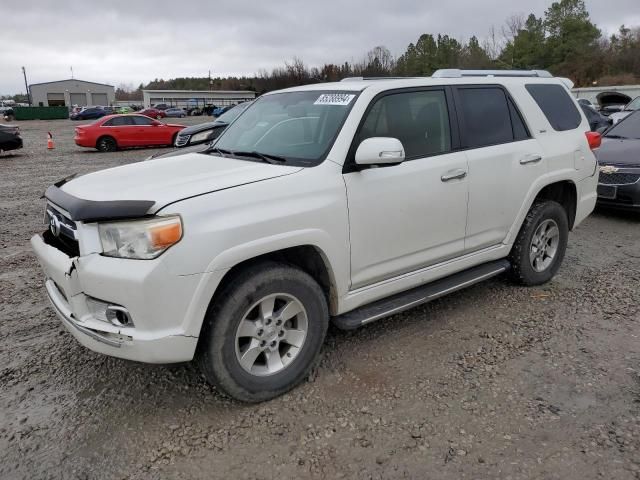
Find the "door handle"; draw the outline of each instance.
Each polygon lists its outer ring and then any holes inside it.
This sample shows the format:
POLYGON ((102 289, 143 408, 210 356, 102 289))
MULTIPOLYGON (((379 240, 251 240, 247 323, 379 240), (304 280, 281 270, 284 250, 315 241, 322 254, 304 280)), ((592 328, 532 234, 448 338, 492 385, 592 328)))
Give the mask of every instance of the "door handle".
POLYGON ((455 169, 447 172, 441 176, 441 181, 446 182, 457 179, 461 179, 465 177, 466 177, 467 173, 465 170, 461 169, 455 169))
POLYGON ((521 158, 519 163, 523 165, 529 164, 533 164, 538 163, 542 160, 542 155, 532 154, 531 155, 527 155, 522 158, 521 158))

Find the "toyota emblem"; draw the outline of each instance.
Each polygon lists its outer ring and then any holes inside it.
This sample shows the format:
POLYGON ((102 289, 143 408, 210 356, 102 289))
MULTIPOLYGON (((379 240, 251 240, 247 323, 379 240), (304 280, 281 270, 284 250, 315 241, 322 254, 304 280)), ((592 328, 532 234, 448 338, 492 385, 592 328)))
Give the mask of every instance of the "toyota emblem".
POLYGON ((61 227, 60 220, 54 215, 50 215, 49 226, 51 232, 55 237, 59 237, 61 231, 61 227))

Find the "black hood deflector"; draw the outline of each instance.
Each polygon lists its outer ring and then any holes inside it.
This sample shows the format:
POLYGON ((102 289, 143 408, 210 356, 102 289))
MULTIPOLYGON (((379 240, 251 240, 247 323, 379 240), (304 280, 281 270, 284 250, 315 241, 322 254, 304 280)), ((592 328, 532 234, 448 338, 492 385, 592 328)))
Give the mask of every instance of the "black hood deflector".
POLYGON ((47 188, 44 196, 51 202, 69 213, 71 220, 88 222, 102 220, 112 220, 143 217, 147 215, 149 210, 155 203, 154 201, 140 200, 98 201, 81 199, 63 191, 57 184, 47 188))

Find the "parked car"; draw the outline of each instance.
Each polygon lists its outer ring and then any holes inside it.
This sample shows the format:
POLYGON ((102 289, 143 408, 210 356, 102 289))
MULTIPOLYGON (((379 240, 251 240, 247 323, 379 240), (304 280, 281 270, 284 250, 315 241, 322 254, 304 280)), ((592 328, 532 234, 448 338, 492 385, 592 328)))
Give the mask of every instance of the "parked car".
POLYGON ((612 120, 610 118, 606 117, 597 111, 593 108, 582 103, 578 102, 589 123, 591 131, 602 131, 607 128, 612 124, 612 120))
POLYGON ((603 136, 602 145, 596 152, 600 167, 598 189, 598 204, 602 206, 624 209, 631 209, 640 211, 640 110, 633 112, 610 128, 603 136))
POLYGON ((561 267, 570 233, 596 206, 597 162, 592 150, 599 145, 600 134, 592 132, 564 80, 539 72, 445 70, 430 77, 321 83, 265 94, 231 124, 205 153, 191 153, 129 164, 56 183, 45 191, 50 229, 30 241, 45 274, 47 294, 63 324, 82 345, 101 353, 133 360, 163 364, 196 359, 206 379, 234 398, 252 402, 267 400, 288 391, 307 377, 318 357, 330 320, 344 330, 360 327, 505 272, 524 286, 547 283, 561 267))
POLYGON ((159 103, 152 105, 151 109, 152 108, 153 108, 157 110, 166 110, 169 108, 171 108, 171 106, 165 103, 159 103))
POLYGON ((597 97, 598 103, 600 107, 599 112, 608 117, 610 115, 614 113, 619 112, 632 100, 628 95, 615 91, 605 91, 598 94, 597 97))
POLYGON ((70 115, 70 120, 86 120, 102 118, 107 114, 104 108, 94 107, 90 107, 70 115))
POLYGON ((11 121, 14 119, 15 115, 13 107, 7 106, 3 107, 0 107, 0 119, 5 119, 9 121, 11 121))
POLYGON ((176 139, 175 146, 181 148, 200 144, 209 143, 218 137, 230 123, 236 119, 252 102, 244 102, 227 111, 214 121, 188 127, 181 131, 176 139))
POLYGON ((640 96, 633 99, 633 100, 623 107, 621 111, 612 113, 609 118, 612 119, 613 124, 615 124, 635 111, 640 109, 640 96))
POLYGON ((157 119, 166 118, 166 114, 164 110, 160 110, 153 108, 148 108, 138 111, 137 114, 148 116, 148 117, 157 119))
POLYGON ((179 131, 186 127, 182 125, 172 124, 166 124, 143 115, 135 114, 128 115, 112 115, 106 116, 91 124, 75 127, 75 143, 79 146, 97 149, 104 152, 113 151, 119 148, 156 146, 161 145, 173 145, 179 131))
POLYGON ((184 109, 180 108, 176 108, 172 107, 165 110, 164 110, 166 117, 172 117, 183 118, 187 116, 187 112, 184 109))
POLYGON ((114 113, 121 114, 126 114, 133 113, 134 111, 134 109, 128 106, 121 106, 116 108, 114 113))
POLYGON ((218 117, 225 113, 236 105, 232 103, 232 105, 217 107, 212 110, 212 115, 216 117, 218 117))
POLYGON ((0 153, 13 150, 19 149, 23 147, 23 141, 20 135, 20 131, 18 126, 10 125, 0 124, 0 153))

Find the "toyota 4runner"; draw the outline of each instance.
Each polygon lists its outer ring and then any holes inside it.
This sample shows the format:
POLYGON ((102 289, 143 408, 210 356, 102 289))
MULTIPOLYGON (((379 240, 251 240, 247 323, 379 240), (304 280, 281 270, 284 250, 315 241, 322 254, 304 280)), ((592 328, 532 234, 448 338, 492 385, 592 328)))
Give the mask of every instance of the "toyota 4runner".
POLYGON ((596 203, 597 163, 592 151, 600 142, 569 92, 569 80, 553 78, 545 71, 477 71, 443 70, 429 78, 357 79, 293 88, 262 95, 207 150, 122 166, 62 181, 46 189, 47 230, 30 241, 46 275, 46 291, 60 319, 80 344, 100 353, 144 362, 165 363, 197 360, 206 379, 231 396, 244 401, 261 401, 284 393, 306 377, 319 354, 330 320, 343 329, 353 329, 505 272, 522 285, 535 285, 549 281, 558 271, 566 250, 568 233, 589 215, 596 203))

